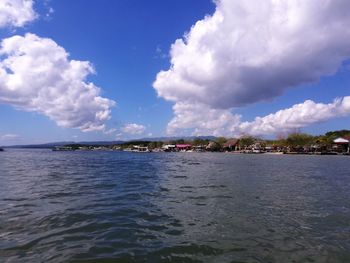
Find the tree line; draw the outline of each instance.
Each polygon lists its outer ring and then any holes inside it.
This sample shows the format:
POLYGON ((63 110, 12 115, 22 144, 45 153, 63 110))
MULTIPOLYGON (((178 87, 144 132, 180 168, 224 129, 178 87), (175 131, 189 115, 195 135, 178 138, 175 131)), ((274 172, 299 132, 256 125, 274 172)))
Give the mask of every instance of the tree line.
MULTIPOLYGON (((324 147, 328 147, 332 145, 334 140, 339 137, 343 137, 350 138, 350 130, 340 130, 338 131, 330 131, 322 135, 311 135, 306 133, 296 132, 291 133, 285 136, 280 135, 277 139, 265 139, 248 135, 243 135, 235 139, 237 140, 237 146, 239 149, 243 149, 257 143, 262 147, 272 146, 287 147, 304 147, 314 145, 319 145, 324 147)), ((195 147, 198 146, 205 147, 210 144, 212 144, 212 150, 217 151, 224 150, 226 143, 234 138, 221 137, 217 137, 211 140, 198 137, 193 139, 181 139, 165 141, 155 141, 139 140, 126 142, 116 145, 100 145, 78 144, 69 144, 64 146, 74 149, 85 148, 90 148, 92 149, 97 147, 114 148, 126 149, 136 145, 153 149, 160 148, 165 145, 189 144, 195 147)))
MULTIPOLYGON (((258 143, 263 147, 270 146, 299 147, 303 147, 311 145, 316 145, 328 146, 332 145, 334 140, 339 137, 350 137, 350 130, 341 130, 337 131, 331 131, 326 133, 322 135, 311 135, 306 133, 296 132, 291 133, 284 136, 279 135, 277 139, 265 139, 248 135, 243 135, 237 138, 238 147, 242 148, 258 143)), ((217 137, 215 140, 203 139, 199 137, 189 140, 183 139, 164 141, 136 141, 126 142, 120 145, 123 148, 132 147, 130 146, 136 145, 145 147, 149 147, 151 149, 160 148, 164 145, 169 144, 173 145, 180 144, 189 144, 193 146, 205 146, 212 142, 216 143, 218 149, 222 149, 225 145, 231 138, 221 137, 217 137)))

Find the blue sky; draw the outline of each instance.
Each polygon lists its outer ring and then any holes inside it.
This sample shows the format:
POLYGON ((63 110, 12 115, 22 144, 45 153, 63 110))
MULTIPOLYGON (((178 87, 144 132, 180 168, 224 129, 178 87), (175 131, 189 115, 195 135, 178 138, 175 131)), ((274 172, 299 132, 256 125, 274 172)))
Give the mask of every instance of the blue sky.
MULTIPOLYGON (((342 98, 349 95, 350 74, 347 60, 350 56, 348 49, 343 52, 340 59, 341 63, 328 69, 323 69, 311 76, 307 75, 300 79, 284 81, 288 84, 277 83, 278 91, 265 91, 258 87, 259 79, 248 85, 233 78, 229 80, 212 77, 222 89, 215 90, 208 84, 203 84, 203 95, 188 89, 182 93, 176 92, 195 84, 206 82, 196 78, 192 83, 183 77, 184 67, 188 67, 190 71, 197 67, 199 73, 202 65, 192 64, 195 59, 183 62, 184 58, 179 55, 169 55, 171 49, 192 56, 191 43, 197 43, 195 32, 201 30, 192 26, 207 15, 213 17, 216 8, 227 16, 223 10, 238 8, 224 2, 216 4, 208 0, 147 1, 125 0, 112 1, 106 0, 70 0, 37 0, 31 5, 37 17, 20 26, 8 24, 0 28, 1 40, 30 33, 41 39, 50 39, 69 53, 68 60, 89 61, 94 67, 96 74, 88 74, 86 82, 91 82, 101 89, 99 96, 115 101, 116 105, 111 108, 110 119, 105 119, 103 128, 92 131, 82 131, 82 126, 70 124, 61 125, 51 113, 43 113, 43 109, 28 111, 28 105, 23 106, 4 99, 0 102, 0 144, 27 143, 37 143, 53 141, 115 140, 150 136, 154 137, 170 135, 169 130, 175 131, 181 135, 235 135, 239 133, 247 133, 247 128, 235 128, 245 122, 253 123, 257 115, 262 117, 304 102, 308 100, 325 105, 338 97, 342 98), (222 108, 219 101, 207 98, 230 88, 228 81, 234 90, 235 80, 245 93, 252 86, 252 92, 240 98, 245 102, 241 106, 237 101, 242 91, 223 93, 222 108), (185 47, 171 48, 176 39, 182 39, 186 31, 190 35, 185 47), (201 116, 188 115, 196 110, 183 110, 182 103, 192 103, 196 105, 201 116), (161 71, 170 71, 170 67, 174 68, 171 76, 163 79, 156 75, 161 71), (227 122, 237 122, 234 127, 220 124, 215 121, 221 117, 227 122), (180 86, 172 80, 178 77, 187 85, 180 86), (255 98, 253 92, 272 94, 255 98), (212 119, 206 119, 206 111, 212 112, 212 119), (162 82, 154 85, 155 80, 165 80, 166 84, 162 82), (124 127, 131 124, 140 126, 130 126, 129 130, 124 127), (132 128, 140 128, 133 133, 132 128), (179 104, 178 110, 172 108, 179 104), (171 58, 177 61, 170 63, 171 58), (212 123, 206 126, 202 123, 212 123)), ((297 128, 313 134, 318 134, 337 129, 349 129, 350 114, 342 113, 348 110, 347 106, 342 106, 341 118, 337 118, 336 113, 330 117, 317 117, 314 121, 298 123, 297 128)), ((202 37, 200 42, 204 50, 212 50, 212 54, 218 54, 218 46, 209 41, 208 47, 202 37)), ((264 132, 261 136, 275 136, 277 128, 272 133, 264 132)), ((231 23, 225 33, 232 32, 242 25, 230 28, 231 23)), ((276 77, 267 83, 275 86, 276 77)), ((284 56, 283 67, 290 63, 284 56)), ((208 33, 208 39, 219 32, 208 33)), ((318 52, 326 53, 330 48, 318 52)), ((218 58, 215 66, 220 66, 218 58)), ((235 68, 243 67, 238 63, 235 68)), ((26 83, 24 89, 32 83, 26 83)), ((281 72, 285 79, 286 72, 281 72)), ((311 115, 304 118, 313 119, 311 115)), ((257 39, 262 37, 257 33, 257 39)))

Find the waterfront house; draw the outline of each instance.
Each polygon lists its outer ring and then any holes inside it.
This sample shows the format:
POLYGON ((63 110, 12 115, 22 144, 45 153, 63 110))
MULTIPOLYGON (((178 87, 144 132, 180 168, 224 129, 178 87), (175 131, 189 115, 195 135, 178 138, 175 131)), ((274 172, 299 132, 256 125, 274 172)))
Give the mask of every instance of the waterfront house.
POLYGON ((237 139, 232 139, 228 140, 223 146, 223 149, 226 151, 234 151, 238 150, 238 146, 239 140, 237 139))
POLYGON ((249 147, 253 153, 261 153, 265 151, 264 147, 265 148, 264 146, 263 148, 263 142, 256 142, 249 147))
POLYGON ((339 152, 345 152, 349 153, 350 151, 350 136, 343 136, 345 137, 341 137, 337 138, 333 141, 334 143, 333 149, 339 152))
POLYGON ((56 151, 74 151, 77 149, 71 146, 56 146, 51 150, 56 151))
POLYGON ((179 151, 186 151, 191 150, 192 146, 193 145, 187 144, 176 144, 176 149, 179 151))
POLYGON ((113 149, 111 150, 118 151, 122 149, 120 145, 115 145, 111 148, 113 149))
POLYGON ((268 145, 267 144, 264 148, 265 152, 283 152, 284 148, 284 146, 272 144, 268 145))
POLYGON ((175 151, 176 149, 176 145, 170 144, 165 144, 167 145, 163 145, 162 148, 163 151, 168 152, 175 151))
POLYGON ((149 148, 145 146, 135 145, 133 145, 132 148, 132 152, 150 152, 149 148))
POLYGON ((206 145, 196 145, 198 146, 194 146, 193 148, 195 152, 204 152, 206 149, 206 145))

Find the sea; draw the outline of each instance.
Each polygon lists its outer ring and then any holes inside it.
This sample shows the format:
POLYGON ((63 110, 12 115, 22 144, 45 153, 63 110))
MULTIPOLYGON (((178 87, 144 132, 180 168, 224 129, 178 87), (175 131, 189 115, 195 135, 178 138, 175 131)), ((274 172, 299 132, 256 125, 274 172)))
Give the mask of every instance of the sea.
POLYGON ((238 263, 273 262, 311 262, 324 263, 350 262, 350 156, 327 156, 208 153, 140 153, 109 151, 94 151, 56 152, 45 149, 7 149, 0 153, 0 262, 220 262, 238 263))

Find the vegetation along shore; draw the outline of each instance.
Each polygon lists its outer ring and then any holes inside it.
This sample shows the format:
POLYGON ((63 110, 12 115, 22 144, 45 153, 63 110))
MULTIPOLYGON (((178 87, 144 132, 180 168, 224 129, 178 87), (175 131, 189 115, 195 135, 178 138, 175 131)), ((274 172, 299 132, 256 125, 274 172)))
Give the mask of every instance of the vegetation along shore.
POLYGON ((285 137, 281 137, 274 140, 269 140, 247 135, 240 136, 239 138, 232 138, 218 137, 211 139, 206 138, 182 139, 158 141, 151 141, 143 140, 123 142, 117 144, 107 145, 94 145, 74 143, 53 147, 54 151, 96 151, 100 150, 105 151, 119 151, 142 152, 204 152, 208 151, 213 152, 252 153, 256 154, 260 153, 273 154, 309 154, 332 155, 349 155, 350 145, 350 130, 341 130, 328 132, 323 135, 315 136, 303 133, 292 133, 285 137))

